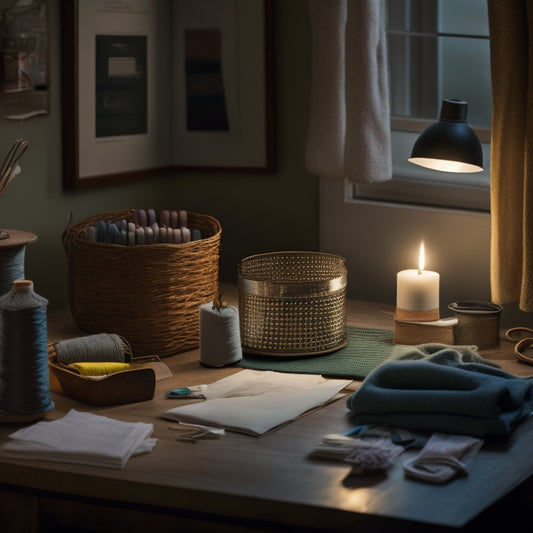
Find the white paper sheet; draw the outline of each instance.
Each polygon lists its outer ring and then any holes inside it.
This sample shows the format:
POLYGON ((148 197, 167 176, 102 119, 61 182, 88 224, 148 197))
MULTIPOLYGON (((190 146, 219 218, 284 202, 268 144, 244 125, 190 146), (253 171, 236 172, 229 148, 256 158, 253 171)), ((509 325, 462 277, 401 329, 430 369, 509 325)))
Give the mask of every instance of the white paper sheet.
POLYGON ((287 374, 267 371, 245 370, 209 385, 204 393, 207 399, 199 402, 175 407, 164 412, 161 417, 182 422, 211 425, 255 436, 259 436, 280 425, 295 419, 310 410, 322 406, 336 396, 339 392, 350 384, 352 380, 326 379, 318 375, 287 374))

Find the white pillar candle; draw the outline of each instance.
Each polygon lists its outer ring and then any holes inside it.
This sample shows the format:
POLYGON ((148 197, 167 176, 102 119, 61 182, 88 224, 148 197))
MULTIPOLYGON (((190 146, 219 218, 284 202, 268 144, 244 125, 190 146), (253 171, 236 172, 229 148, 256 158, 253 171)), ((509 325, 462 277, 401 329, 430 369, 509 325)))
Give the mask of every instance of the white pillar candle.
POLYGON ((439 309, 439 274, 436 272, 424 270, 420 272, 416 269, 409 269, 398 272, 397 277, 397 308, 412 311, 425 311, 439 309))
POLYGON ((398 272, 397 277, 397 309, 408 311, 419 312, 438 310, 439 306, 439 289, 440 277, 438 273, 432 271, 424 270, 425 262, 425 254, 424 245, 422 241, 420 248, 419 261, 419 265, 418 269, 409 269, 398 272))

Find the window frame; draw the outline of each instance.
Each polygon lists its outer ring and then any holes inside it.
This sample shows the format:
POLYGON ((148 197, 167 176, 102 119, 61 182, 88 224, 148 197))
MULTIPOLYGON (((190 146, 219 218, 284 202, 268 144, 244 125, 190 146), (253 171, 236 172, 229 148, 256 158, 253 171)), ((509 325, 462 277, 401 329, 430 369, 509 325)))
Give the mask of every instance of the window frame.
MULTIPOLYGON (((346 181, 345 192, 345 199, 348 203, 356 201, 366 200, 384 202, 391 204, 409 204, 421 206, 439 207, 486 212, 490 212, 490 152, 491 130, 487 128, 471 126, 482 143, 484 158, 485 176, 488 172, 488 183, 471 183, 468 179, 462 184, 455 174, 453 183, 449 183, 450 173, 429 171, 425 180, 416 166, 406 162, 406 168, 396 169, 393 161, 393 178, 389 181, 376 184, 351 184, 346 181), (413 167, 411 174, 409 164, 413 167)), ((402 138, 403 143, 409 142, 409 136, 420 133, 435 120, 423 119, 392 115, 390 119, 391 135, 391 142, 394 149, 397 138, 402 138)))

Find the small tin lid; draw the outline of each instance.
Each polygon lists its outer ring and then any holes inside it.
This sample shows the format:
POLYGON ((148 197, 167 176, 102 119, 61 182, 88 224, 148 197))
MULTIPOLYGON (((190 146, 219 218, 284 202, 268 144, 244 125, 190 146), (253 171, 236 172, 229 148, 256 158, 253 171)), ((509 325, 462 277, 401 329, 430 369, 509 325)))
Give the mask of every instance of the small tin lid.
POLYGON ((499 305, 490 302, 470 301, 463 301, 459 302, 455 302, 448 305, 449 309, 454 312, 460 314, 490 315, 494 315, 498 314, 502 311, 503 307, 499 305))

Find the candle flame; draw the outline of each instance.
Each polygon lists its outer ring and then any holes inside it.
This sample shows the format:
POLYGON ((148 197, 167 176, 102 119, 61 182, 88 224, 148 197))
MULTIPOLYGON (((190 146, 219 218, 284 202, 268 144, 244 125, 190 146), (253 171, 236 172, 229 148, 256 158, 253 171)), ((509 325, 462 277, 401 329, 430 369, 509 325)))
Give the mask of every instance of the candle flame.
POLYGON ((425 254, 424 243, 422 240, 420 247, 419 255, 418 270, 418 274, 421 275, 425 267, 425 254))

